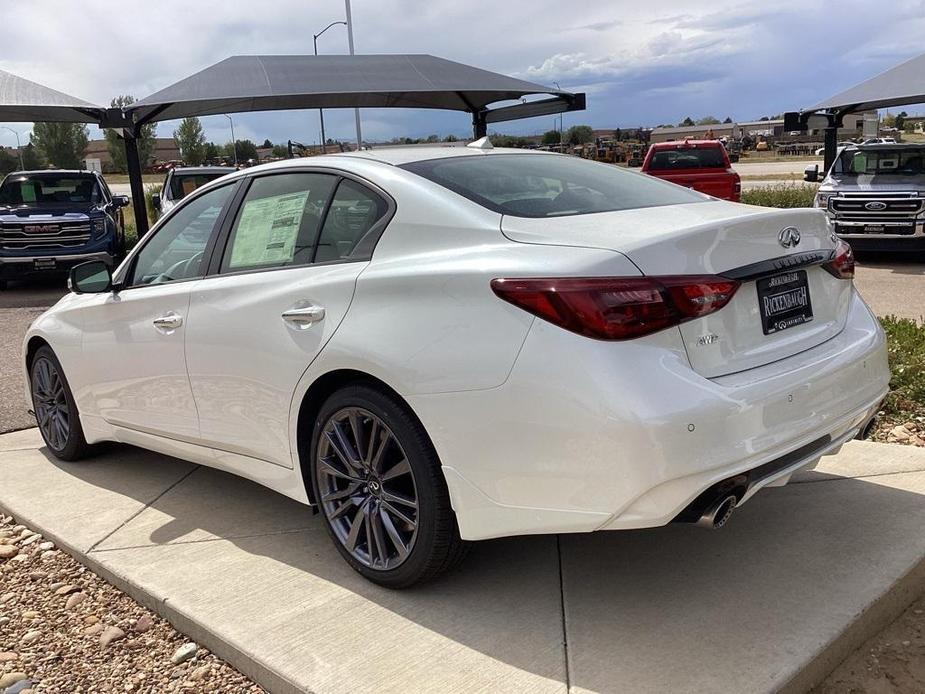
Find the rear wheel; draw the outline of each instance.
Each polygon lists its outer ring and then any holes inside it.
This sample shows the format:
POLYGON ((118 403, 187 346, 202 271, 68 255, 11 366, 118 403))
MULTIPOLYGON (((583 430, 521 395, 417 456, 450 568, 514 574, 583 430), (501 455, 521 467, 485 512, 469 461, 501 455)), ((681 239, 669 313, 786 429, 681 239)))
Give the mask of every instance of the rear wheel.
POLYGON ((51 452, 61 460, 72 461, 80 459, 88 453, 89 447, 83 434, 76 405, 60 364, 53 351, 47 346, 42 346, 35 354, 30 369, 30 377, 33 405, 37 423, 44 441, 51 452))
POLYGON ((329 532, 338 549, 352 567, 368 579, 387 587, 402 588, 431 579, 458 563, 464 555, 466 546, 459 537, 458 529, 436 453, 422 426, 404 405, 391 396, 373 387, 358 385, 341 389, 327 399, 316 421, 311 444, 311 470, 317 498, 329 532))

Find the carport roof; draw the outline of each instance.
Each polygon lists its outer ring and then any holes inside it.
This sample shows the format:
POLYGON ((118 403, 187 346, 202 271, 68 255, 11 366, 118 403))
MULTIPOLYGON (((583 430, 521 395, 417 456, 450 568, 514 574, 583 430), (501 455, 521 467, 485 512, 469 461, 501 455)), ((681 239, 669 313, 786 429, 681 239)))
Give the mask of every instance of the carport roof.
POLYGON ((105 111, 103 107, 98 106, 4 71, 0 69, 0 121, 15 122, 41 121, 97 123, 105 111))
POLYGON ((125 112, 138 124, 148 122, 233 112, 313 108, 364 108, 387 107, 425 108, 480 112, 490 103, 547 93, 554 98, 535 104, 522 104, 498 111, 488 122, 584 108, 584 95, 562 91, 437 57, 422 55, 302 55, 232 56, 126 107, 125 112))
POLYGON ((819 103, 804 111, 818 111, 825 110, 846 112, 855 112, 901 105, 925 102, 925 54, 922 54, 854 86, 819 103))

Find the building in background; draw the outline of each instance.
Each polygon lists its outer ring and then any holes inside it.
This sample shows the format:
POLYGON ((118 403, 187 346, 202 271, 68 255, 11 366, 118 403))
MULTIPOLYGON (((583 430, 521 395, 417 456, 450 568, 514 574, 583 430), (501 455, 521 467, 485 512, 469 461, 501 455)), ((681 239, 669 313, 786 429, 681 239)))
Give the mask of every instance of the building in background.
MULTIPOLYGON (((176 141, 172 136, 165 138, 155 138, 155 146, 151 159, 143 164, 143 168, 148 168, 159 162, 177 161, 181 159, 179 147, 176 141)), ((109 173, 113 171, 113 163, 109 153, 108 144, 105 139, 90 140, 84 152, 84 160, 98 160, 103 172, 109 173)))

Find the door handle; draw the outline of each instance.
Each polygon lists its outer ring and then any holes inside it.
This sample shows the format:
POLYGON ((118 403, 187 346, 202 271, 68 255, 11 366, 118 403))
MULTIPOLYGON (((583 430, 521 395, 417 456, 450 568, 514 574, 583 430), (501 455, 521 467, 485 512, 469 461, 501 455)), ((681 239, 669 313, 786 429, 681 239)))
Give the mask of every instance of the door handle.
POLYGON ((183 322, 182 316, 172 311, 171 311, 153 320, 154 326, 160 330, 171 331, 180 327, 183 322))
POLYGON ((281 315, 282 319, 287 322, 301 328, 305 328, 323 319, 325 315, 325 308, 318 306, 311 305, 307 306, 294 308, 284 311, 281 315))

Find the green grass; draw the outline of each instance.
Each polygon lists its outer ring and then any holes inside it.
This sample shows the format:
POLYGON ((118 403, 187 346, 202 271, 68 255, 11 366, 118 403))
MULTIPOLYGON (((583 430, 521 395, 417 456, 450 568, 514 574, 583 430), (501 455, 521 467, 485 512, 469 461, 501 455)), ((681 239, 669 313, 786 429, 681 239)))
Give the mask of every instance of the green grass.
POLYGON ((766 186, 744 191, 741 196, 741 202, 748 204, 768 207, 789 208, 812 207, 817 187, 810 185, 786 183, 776 185, 766 186))
POLYGON ((925 414, 925 325, 919 321, 887 315, 880 319, 888 338, 888 350, 891 374, 890 391, 883 408, 885 414, 908 418, 912 416, 925 414))

